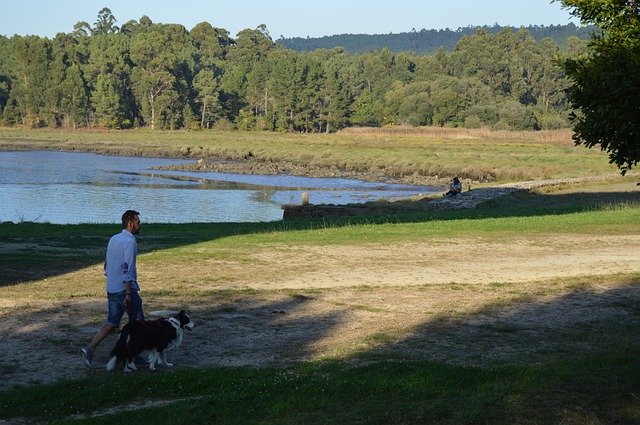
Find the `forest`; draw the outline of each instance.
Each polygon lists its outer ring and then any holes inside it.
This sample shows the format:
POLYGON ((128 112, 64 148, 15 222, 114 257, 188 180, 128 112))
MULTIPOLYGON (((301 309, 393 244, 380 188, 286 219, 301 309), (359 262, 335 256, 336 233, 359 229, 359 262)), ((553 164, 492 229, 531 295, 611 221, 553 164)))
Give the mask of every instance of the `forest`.
MULTIPOLYGON (((434 54, 442 47, 448 52, 452 51, 463 36, 470 36, 479 30, 495 34, 507 29, 517 32, 518 28, 495 25, 469 26, 456 29, 422 29, 418 31, 414 29, 409 32, 382 34, 339 34, 321 37, 306 37, 278 38, 277 42, 288 48, 298 51, 312 51, 318 49, 329 49, 340 46, 344 48, 351 53, 362 53, 386 48, 394 52, 410 51, 421 54, 434 54)), ((565 25, 531 25, 524 28, 538 41, 547 38, 553 39, 562 49, 568 37, 573 36, 589 41, 593 32, 598 32, 596 27, 592 25, 578 26, 570 23, 565 25)))
POLYGON ((442 47, 432 54, 422 54, 410 51, 394 52, 387 48, 351 54, 345 48, 317 49, 310 52, 292 50, 273 40, 265 26, 242 30, 233 39, 227 30, 202 21, 190 30, 179 24, 154 23, 146 16, 120 25, 108 8, 102 8, 94 25, 79 21, 70 33, 59 33, 52 39, 33 35, 6 37, 0 35, 0 124, 11 126, 74 128, 229 129, 304 132, 333 132, 346 127, 400 125, 532 130, 569 128, 570 107, 566 90, 570 83, 564 74, 560 60, 585 56, 587 42, 578 36, 569 36, 562 45, 548 37, 538 40, 525 28, 514 30, 509 28, 493 33, 481 28, 469 35, 463 35, 450 52, 442 47))

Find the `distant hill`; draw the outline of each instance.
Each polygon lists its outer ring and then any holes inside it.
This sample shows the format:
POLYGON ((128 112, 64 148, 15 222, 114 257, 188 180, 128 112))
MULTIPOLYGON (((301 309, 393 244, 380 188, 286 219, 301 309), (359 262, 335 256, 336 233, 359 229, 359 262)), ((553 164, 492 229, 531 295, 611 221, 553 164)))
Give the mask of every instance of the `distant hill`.
MULTIPOLYGON (((386 48, 393 52, 409 51, 421 54, 433 54, 441 47, 451 52, 461 37, 474 34, 479 28, 491 33, 497 33, 508 27, 516 31, 520 28, 495 25, 458 28, 457 30, 446 29, 442 30, 423 30, 394 34, 346 34, 327 36, 316 38, 285 38, 281 37, 277 42, 293 51, 312 51, 318 49, 331 49, 339 46, 344 48, 351 53, 362 53, 368 51, 375 51, 386 48)), ((579 27, 572 23, 566 25, 530 26, 524 28, 538 41, 547 37, 553 39, 560 47, 564 46, 566 39, 570 36, 575 36, 582 39, 589 39, 592 33, 597 29, 593 26, 579 27)))

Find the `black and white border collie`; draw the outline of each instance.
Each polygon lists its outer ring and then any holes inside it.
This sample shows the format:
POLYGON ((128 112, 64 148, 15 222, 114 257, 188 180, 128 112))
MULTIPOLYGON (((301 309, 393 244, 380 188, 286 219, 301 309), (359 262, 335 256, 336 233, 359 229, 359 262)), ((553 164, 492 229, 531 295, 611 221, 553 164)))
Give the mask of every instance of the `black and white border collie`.
POLYGON ((150 370, 155 370, 156 365, 161 365, 172 368, 173 363, 168 363, 166 357, 166 351, 179 347, 183 337, 183 329, 192 330, 195 325, 183 309, 175 317, 159 319, 151 321, 135 321, 127 323, 120 332, 119 337, 110 354, 111 358, 106 367, 108 371, 113 370, 118 364, 122 363, 124 372, 129 372, 137 369, 133 361, 136 356, 143 355, 147 356, 150 370))

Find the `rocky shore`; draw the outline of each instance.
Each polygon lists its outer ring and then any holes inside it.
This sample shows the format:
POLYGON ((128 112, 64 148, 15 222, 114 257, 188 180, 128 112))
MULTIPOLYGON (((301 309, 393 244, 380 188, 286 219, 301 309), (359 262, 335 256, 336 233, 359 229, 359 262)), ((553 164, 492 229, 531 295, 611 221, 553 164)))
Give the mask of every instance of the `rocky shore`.
POLYGON ((273 175, 282 174, 318 178, 337 178, 354 179, 372 182, 394 183, 432 186, 447 186, 452 176, 429 176, 416 173, 410 174, 404 174, 391 170, 343 169, 336 166, 323 167, 315 165, 302 164, 286 161, 280 161, 260 160, 248 154, 243 160, 224 160, 200 159, 196 162, 166 167, 159 167, 159 169, 186 171, 218 172, 226 173, 273 175))

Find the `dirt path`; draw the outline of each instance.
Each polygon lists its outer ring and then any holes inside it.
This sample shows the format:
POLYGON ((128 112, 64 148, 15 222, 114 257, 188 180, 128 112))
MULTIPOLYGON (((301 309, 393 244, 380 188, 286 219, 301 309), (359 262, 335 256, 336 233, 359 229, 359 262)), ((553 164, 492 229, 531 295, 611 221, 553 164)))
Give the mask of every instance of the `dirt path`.
MULTIPOLYGON (((640 273, 640 255, 640 233, 619 237, 581 235, 525 237, 506 244, 481 240, 445 240, 428 243, 404 243, 391 246, 369 245, 356 250, 338 248, 321 251, 318 247, 288 248, 255 252, 256 268, 237 275, 251 293, 177 299, 158 296, 145 298, 147 313, 187 306, 198 328, 186 335, 183 346, 168 356, 178 367, 200 367, 218 365, 285 365, 300 361, 336 358, 368 361, 374 358, 411 359, 431 359, 458 364, 535 363, 557 354, 606 346, 611 322, 639 326, 640 285, 627 276, 640 273), (272 264, 283 265, 280 274, 269 270, 272 264), (591 275, 589 286, 582 283, 581 276, 591 275), (609 276, 595 282, 592 276, 609 276), (617 272, 628 277, 611 278, 617 272), (463 266, 450 259, 461 258, 463 266)), ((103 368, 116 336, 110 336, 97 351, 95 369, 89 370, 82 364, 79 348, 90 340, 104 317, 104 300, 83 298, 55 303, 17 298, 3 299, 0 305, 0 353, 0 389, 106 373, 103 368)), ((73 282, 91 269, 60 278, 73 282)), ((209 290, 223 289, 232 284, 212 283, 209 290)), ((152 279, 150 270, 140 279, 147 282, 152 279)))

